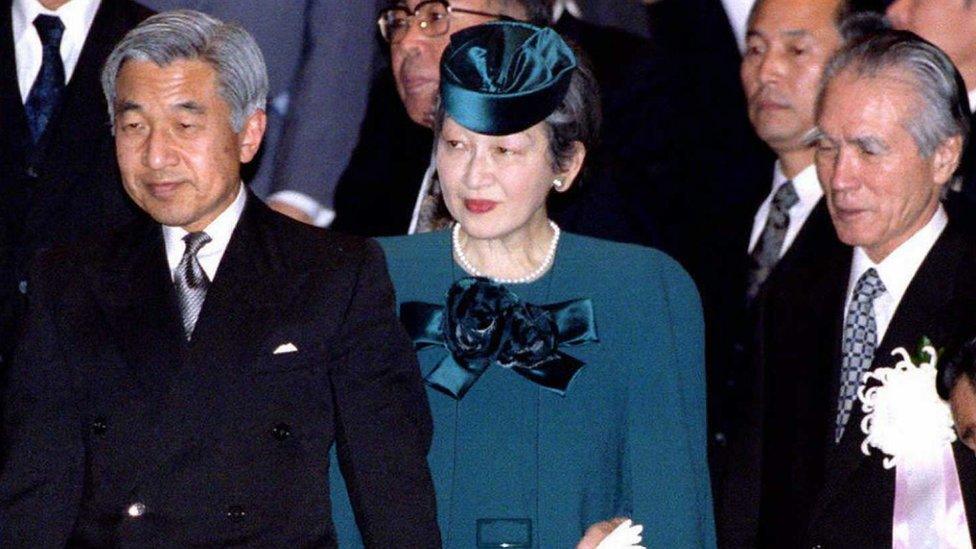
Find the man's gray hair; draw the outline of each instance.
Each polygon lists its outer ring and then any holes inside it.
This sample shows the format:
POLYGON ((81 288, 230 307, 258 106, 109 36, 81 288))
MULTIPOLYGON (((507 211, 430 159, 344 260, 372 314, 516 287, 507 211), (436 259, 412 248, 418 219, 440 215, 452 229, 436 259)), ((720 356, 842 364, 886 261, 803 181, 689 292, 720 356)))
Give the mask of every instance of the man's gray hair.
POLYGON ((177 10, 161 13, 150 17, 134 28, 118 43, 106 61, 101 77, 103 91, 107 100, 110 118, 114 126, 116 101, 116 81, 121 68, 126 60, 150 61, 161 67, 178 60, 201 60, 211 65, 216 73, 219 92, 229 105, 231 113, 231 124, 235 132, 242 131, 245 121, 258 109, 265 109, 269 85, 264 59, 258 45, 250 34, 237 24, 224 22, 203 13, 191 10, 177 10))
POLYGON ((919 107, 911 118, 903 122, 905 128, 911 135, 923 157, 929 157, 947 139, 960 135, 965 147, 970 127, 970 116, 967 92, 961 76, 947 55, 931 43, 908 31, 885 30, 866 37, 843 48, 830 60, 823 74, 816 110, 819 119, 826 88, 832 80, 842 73, 850 73, 858 77, 894 76, 908 81, 920 99, 919 107))

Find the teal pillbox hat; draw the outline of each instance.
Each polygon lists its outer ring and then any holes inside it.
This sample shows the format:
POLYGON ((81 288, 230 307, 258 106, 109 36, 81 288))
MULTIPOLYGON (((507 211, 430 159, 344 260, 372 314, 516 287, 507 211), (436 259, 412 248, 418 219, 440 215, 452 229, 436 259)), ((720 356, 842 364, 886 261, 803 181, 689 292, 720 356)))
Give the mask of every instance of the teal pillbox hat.
POLYGON ((453 34, 441 60, 441 101, 447 115, 469 130, 486 135, 507 135, 520 132, 542 121, 557 109, 567 93, 577 61, 571 47, 552 29, 514 21, 496 21, 458 31, 453 34))

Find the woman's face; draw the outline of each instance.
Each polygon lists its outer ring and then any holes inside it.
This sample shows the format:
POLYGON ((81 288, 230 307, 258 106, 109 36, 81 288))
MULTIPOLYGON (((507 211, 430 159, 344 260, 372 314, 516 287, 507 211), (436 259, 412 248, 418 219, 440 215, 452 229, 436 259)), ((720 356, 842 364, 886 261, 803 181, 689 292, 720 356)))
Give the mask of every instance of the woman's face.
POLYGON ((556 177, 564 180, 561 190, 567 190, 579 167, 563 173, 553 171, 548 152, 549 139, 543 122, 516 134, 497 136, 479 134, 466 129, 446 116, 437 145, 437 169, 446 206, 468 235, 481 239, 498 239, 514 234, 546 219, 545 204, 546 198, 556 177))

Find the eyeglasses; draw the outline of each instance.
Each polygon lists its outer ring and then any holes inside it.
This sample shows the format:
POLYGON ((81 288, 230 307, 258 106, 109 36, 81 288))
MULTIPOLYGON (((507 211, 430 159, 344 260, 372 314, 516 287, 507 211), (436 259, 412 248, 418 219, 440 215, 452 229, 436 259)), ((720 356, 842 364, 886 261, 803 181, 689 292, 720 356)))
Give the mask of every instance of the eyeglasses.
POLYGON ((419 3, 414 10, 401 5, 382 10, 377 21, 382 37, 391 44, 399 43, 406 35, 409 29, 412 19, 416 19, 420 30, 423 35, 430 37, 440 36, 448 33, 450 29, 450 22, 452 14, 467 14, 502 20, 512 20, 512 18, 501 14, 491 13, 452 7, 447 0, 429 0, 419 3))

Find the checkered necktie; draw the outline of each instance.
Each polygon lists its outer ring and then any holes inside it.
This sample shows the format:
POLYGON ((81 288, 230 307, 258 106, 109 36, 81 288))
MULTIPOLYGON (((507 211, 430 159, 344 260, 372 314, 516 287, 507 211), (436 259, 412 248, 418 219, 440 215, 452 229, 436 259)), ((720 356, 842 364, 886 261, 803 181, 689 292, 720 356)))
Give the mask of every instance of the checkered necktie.
POLYGON ((773 197, 768 216, 763 230, 750 256, 750 264, 746 294, 747 302, 751 302, 758 294, 762 285, 768 277, 779 260, 787 231, 790 224, 789 209, 798 203, 799 199, 792 181, 787 181, 779 187, 773 197))
POLYGON ((842 363, 836 420, 835 443, 840 441, 854 405, 861 378, 869 369, 873 361, 877 344, 877 328, 874 310, 874 301, 887 291, 875 268, 869 268, 857 281, 846 314, 843 331, 842 352, 842 363))
POLYGON ((174 282, 178 295, 180 311, 187 340, 190 340, 207 292, 210 281, 201 266, 197 258, 197 254, 202 247, 211 241, 211 237, 204 232, 194 232, 186 235, 183 239, 186 245, 184 254, 176 269, 174 276, 174 282))

